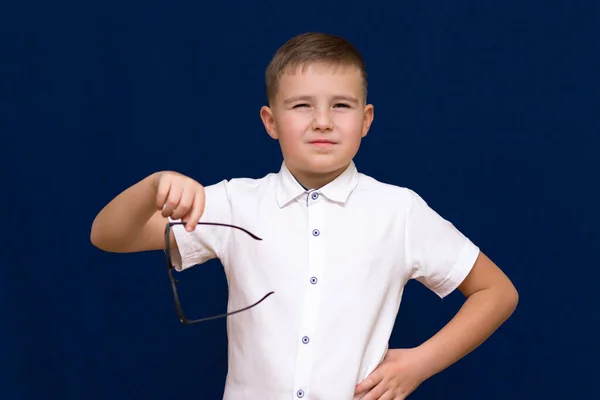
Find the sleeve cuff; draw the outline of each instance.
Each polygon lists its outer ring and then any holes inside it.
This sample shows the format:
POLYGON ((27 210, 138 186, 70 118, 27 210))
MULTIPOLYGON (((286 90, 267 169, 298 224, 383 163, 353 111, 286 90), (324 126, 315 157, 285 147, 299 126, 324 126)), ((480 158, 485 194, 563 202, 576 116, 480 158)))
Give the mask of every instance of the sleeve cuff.
POLYGON ((436 287, 432 290, 442 299, 454 291, 464 280, 468 275, 472 269, 476 260, 481 250, 468 239, 467 242, 462 250, 456 263, 455 263, 447 277, 436 287))
MULTIPOLYGON (((171 261, 175 270, 180 272, 190 267, 200 264, 208 259, 212 258, 208 251, 202 251, 203 249, 199 246, 194 236, 194 232, 187 232, 183 225, 173 225, 171 228, 178 248, 171 248, 171 261)), ((169 218, 169 222, 179 222, 179 220, 176 221, 169 218)))

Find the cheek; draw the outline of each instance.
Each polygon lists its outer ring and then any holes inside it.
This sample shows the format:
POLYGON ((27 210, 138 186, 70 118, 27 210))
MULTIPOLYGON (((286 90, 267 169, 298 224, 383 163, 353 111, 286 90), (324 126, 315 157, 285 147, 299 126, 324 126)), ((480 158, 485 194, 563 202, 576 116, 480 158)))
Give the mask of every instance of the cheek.
POLYGON ((340 115, 336 122, 337 128, 342 135, 348 139, 356 138, 360 138, 362 136, 363 122, 362 116, 356 116, 358 115, 347 113, 349 114, 340 115))
POLYGON ((278 120, 277 125, 278 138, 282 151, 285 155, 290 156, 298 152, 298 144, 302 139, 303 134, 306 130, 306 124, 303 123, 302 119, 295 116, 283 116, 278 120))
POLYGON ((300 138, 307 130, 310 126, 310 117, 300 114, 283 115, 278 124, 278 131, 280 139, 287 140, 291 140, 300 138))

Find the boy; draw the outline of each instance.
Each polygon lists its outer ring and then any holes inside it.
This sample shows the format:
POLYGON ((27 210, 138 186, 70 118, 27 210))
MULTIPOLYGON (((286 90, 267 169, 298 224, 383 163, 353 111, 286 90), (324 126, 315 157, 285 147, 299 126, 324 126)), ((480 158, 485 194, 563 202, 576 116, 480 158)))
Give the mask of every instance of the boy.
POLYGON ((246 307, 271 290, 275 293, 256 307, 228 318, 229 366, 224 396, 225 400, 334 399, 404 399, 426 379, 450 366, 488 338, 513 313, 519 296, 509 279, 467 238, 436 213, 412 190, 381 183, 356 171, 353 159, 373 120, 373 106, 366 103, 367 85, 364 63, 358 51, 344 39, 332 35, 308 33, 292 38, 277 51, 266 71, 268 105, 259 112, 269 136, 279 141, 284 159, 280 172, 257 179, 231 179, 205 187, 191 178, 170 171, 156 172, 118 195, 96 216, 90 238, 98 248, 114 252, 133 252, 164 249, 164 229, 169 220, 186 222, 172 229, 170 243, 176 269, 181 270, 217 257, 224 266, 229 286, 229 310, 246 307), (468 298, 456 316, 435 336, 414 349, 388 349, 387 345, 397 314, 405 284, 410 279, 417 279, 442 298, 458 288, 468 298), (263 239, 260 243, 239 230, 217 226, 197 225, 198 220, 242 226, 263 239))

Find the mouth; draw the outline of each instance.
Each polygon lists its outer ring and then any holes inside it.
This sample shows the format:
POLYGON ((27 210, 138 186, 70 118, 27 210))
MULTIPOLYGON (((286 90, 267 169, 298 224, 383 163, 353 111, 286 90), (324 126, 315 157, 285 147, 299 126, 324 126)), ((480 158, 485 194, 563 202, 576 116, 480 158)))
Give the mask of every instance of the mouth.
POLYGON ((332 145, 336 144, 334 141, 322 139, 318 139, 316 140, 311 141, 308 143, 315 145, 323 145, 321 146, 328 145, 332 145))

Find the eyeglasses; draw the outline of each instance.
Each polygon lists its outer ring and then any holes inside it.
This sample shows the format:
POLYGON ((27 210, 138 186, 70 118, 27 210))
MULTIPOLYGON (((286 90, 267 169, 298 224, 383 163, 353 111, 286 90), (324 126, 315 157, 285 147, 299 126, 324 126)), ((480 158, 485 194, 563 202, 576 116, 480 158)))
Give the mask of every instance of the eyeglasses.
MULTIPOLYGON (((166 224, 165 233, 165 247, 167 267, 177 313, 178 316, 181 323, 186 324, 193 324, 222 318, 248 310, 254 307, 263 301, 275 292, 269 292, 261 299, 255 303, 239 310, 214 316, 197 319, 188 319, 183 312, 180 302, 177 288, 178 280, 174 278, 173 273, 174 267, 171 258, 170 233, 172 226, 186 224, 183 222, 170 222, 166 224)), ((205 222, 198 222, 198 225, 208 225, 228 227, 240 230, 244 232, 254 239, 260 241, 262 239, 243 228, 233 225, 219 223, 205 222)))

